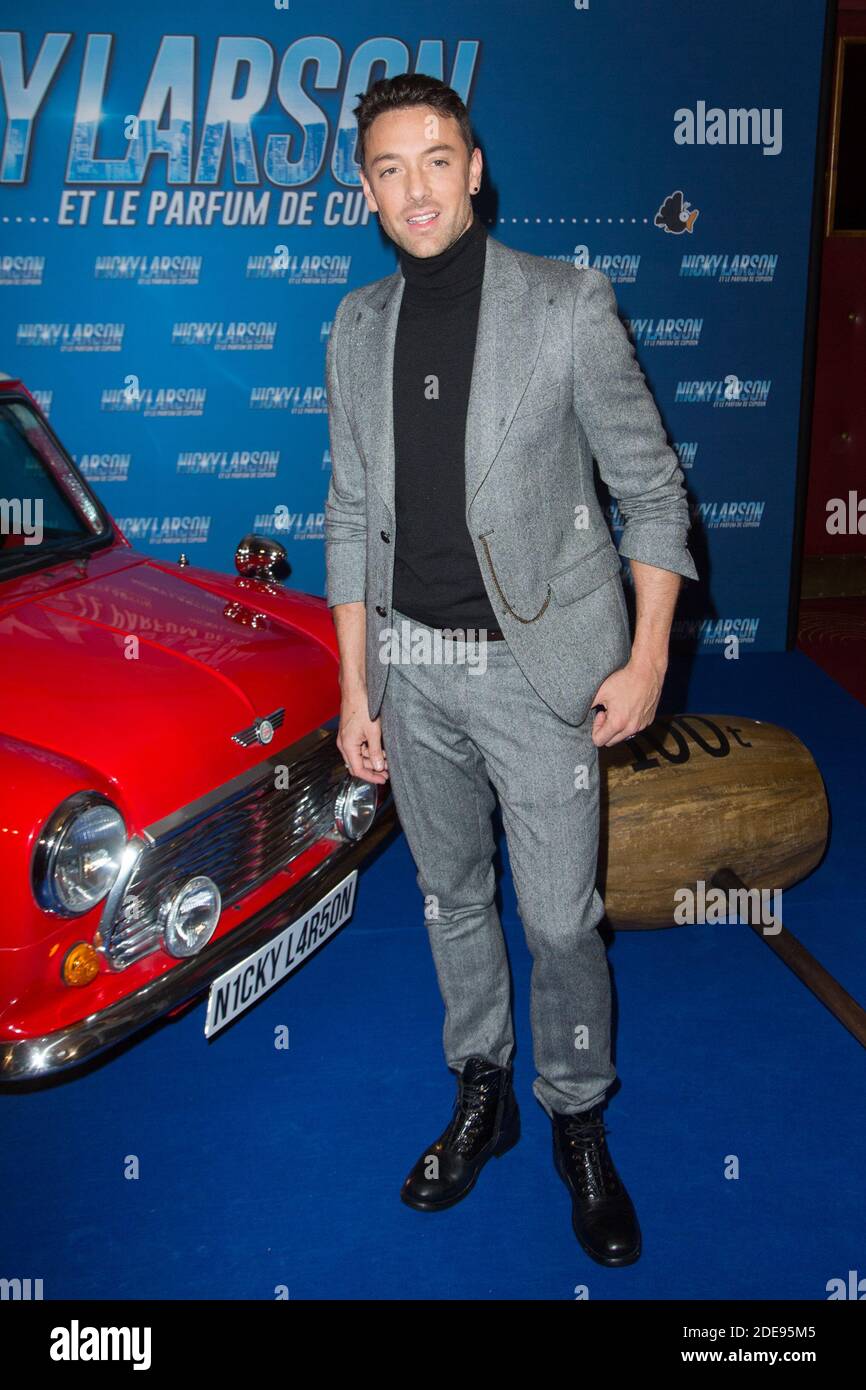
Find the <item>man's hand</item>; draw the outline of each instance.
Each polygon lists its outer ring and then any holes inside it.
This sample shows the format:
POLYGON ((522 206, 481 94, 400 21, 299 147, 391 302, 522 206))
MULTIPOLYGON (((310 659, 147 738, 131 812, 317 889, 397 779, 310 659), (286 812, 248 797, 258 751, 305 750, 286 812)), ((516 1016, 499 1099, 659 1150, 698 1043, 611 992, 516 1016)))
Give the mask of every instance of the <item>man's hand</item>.
POLYGON ((666 672, 669 638, 677 596, 682 582, 681 574, 631 559, 630 566, 634 582, 636 602, 636 630, 629 661, 625 666, 611 673, 599 687, 592 703, 604 705, 605 709, 596 714, 592 730, 593 742, 598 746, 610 746, 626 740, 652 722, 655 717, 666 672))
POLYGON ((382 747, 380 719, 370 720, 365 671, 365 636, 366 628, 365 605, 363 601, 351 601, 334 605, 332 609, 339 647, 341 704, 340 725, 336 741, 345 763, 353 776, 378 785, 388 781, 387 758, 382 747))
POLYGON ((380 719, 373 720, 369 718, 366 692, 342 697, 340 725, 336 743, 352 776, 377 784, 383 784, 388 781, 387 756, 383 750, 380 719))
POLYGON ((610 746, 626 740, 651 723, 655 716, 663 684, 666 666, 659 661, 633 654, 628 663, 608 676, 598 689, 592 703, 604 705, 604 709, 596 714, 592 729, 592 740, 596 746, 610 746))

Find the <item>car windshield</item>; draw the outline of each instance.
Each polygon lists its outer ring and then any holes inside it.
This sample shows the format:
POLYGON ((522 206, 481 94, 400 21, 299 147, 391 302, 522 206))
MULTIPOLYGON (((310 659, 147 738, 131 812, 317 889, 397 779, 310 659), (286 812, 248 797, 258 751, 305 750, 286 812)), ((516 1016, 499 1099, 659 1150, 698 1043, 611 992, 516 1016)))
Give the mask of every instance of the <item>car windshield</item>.
POLYGON ((25 400, 3 400, 0 395, 0 576, 48 563, 85 549, 106 536, 106 520, 73 464, 35 410, 25 400))

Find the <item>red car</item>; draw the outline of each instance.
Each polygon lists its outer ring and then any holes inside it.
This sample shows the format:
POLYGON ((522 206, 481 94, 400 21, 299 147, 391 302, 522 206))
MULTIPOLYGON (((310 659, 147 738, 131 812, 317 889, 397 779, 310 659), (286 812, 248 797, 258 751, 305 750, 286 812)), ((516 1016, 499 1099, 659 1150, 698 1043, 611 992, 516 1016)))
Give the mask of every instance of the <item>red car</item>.
POLYGON ((285 549, 268 538, 250 534, 238 545, 235 577, 192 567, 181 553, 173 564, 135 552, 96 497, 20 381, 1 378, 0 393, 0 868, 4 905, 0 926, 0 1079, 40 1078, 80 1063, 208 990, 205 1034, 211 1038, 333 936, 352 912, 359 865, 396 824, 391 789, 350 777, 336 744, 339 705, 338 656, 333 623, 324 598, 283 588, 285 549))

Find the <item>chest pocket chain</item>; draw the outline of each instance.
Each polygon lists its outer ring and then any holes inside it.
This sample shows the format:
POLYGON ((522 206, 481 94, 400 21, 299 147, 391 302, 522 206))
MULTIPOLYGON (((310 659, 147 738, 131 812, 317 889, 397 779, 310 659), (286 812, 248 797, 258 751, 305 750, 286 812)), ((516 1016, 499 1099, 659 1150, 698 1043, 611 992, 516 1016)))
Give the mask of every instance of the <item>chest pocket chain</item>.
POLYGON ((488 563, 497 591, 507 610, 516 620, 522 623, 530 623, 536 621, 544 612, 549 604, 551 593, 550 585, 548 583, 548 591, 543 604, 536 615, 530 618, 522 617, 513 610, 503 592, 496 575, 486 538, 489 532, 480 534, 479 538, 483 543, 488 563))

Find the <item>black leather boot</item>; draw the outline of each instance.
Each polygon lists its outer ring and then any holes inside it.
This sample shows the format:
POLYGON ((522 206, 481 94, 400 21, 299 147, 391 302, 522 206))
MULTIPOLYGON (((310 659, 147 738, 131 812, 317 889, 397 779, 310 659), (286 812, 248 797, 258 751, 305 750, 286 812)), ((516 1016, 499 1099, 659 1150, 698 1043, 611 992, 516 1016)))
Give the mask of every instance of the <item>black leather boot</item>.
POLYGON ((572 1195, 572 1220, 575 1233, 584 1250, 600 1264, 611 1266, 627 1265, 637 1260, 641 1252, 641 1234, 632 1202, 615 1168, 606 1143, 605 1126, 601 1118, 602 1102, 587 1111, 574 1114, 554 1113, 552 1117, 554 1160, 556 1168, 572 1195))
POLYGON ((451 1121, 437 1141, 421 1155, 401 1187, 401 1199, 416 1210, 435 1211, 453 1206, 471 1191, 483 1166, 491 1156, 501 1156, 517 1142, 520 1131, 518 1107, 513 1093, 511 1067, 501 1068, 481 1057, 472 1057, 465 1063, 462 1074, 457 1074, 458 1092, 451 1121))

